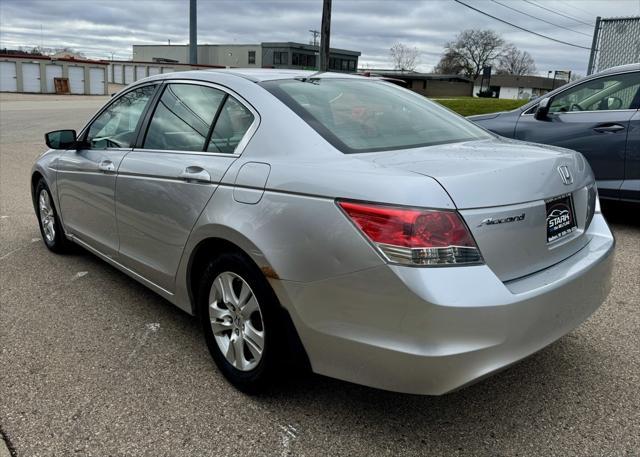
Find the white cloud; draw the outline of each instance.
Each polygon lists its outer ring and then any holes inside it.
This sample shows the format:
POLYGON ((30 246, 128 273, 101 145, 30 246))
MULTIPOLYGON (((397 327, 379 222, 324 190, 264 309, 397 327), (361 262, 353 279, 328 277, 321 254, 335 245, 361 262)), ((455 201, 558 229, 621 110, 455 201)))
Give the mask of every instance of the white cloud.
MULTIPOLYGON (((400 0, 394 1, 334 0, 332 16, 332 46, 362 51, 361 63, 373 67, 386 67, 390 65, 388 50, 393 43, 399 41, 418 48, 421 52, 419 69, 429 71, 437 62, 445 44, 464 28, 491 28, 500 33, 504 39, 531 53, 541 73, 551 69, 568 69, 585 74, 589 50, 575 48, 543 39, 491 19, 450 0, 400 0)), ((170 39, 173 44, 188 43, 188 2, 184 0, 100 0, 88 2, 81 0, 2 0, 0 7, 0 47, 72 47, 94 58, 110 58, 112 52, 120 59, 131 58, 131 44, 165 43, 170 39)), ((199 43, 258 43, 264 41, 309 41, 309 29, 319 29, 322 0, 283 0, 275 1, 253 0, 199 0, 199 43)), ((587 34, 593 33, 593 27, 579 22, 592 23, 597 15, 605 17, 640 15, 640 0, 538 0, 534 2, 561 14, 555 14, 522 0, 499 0, 506 5, 521 11, 587 34)), ((469 4, 488 13, 542 34, 587 47, 592 43, 589 37, 553 26, 516 12, 490 0, 464 0, 469 4)))

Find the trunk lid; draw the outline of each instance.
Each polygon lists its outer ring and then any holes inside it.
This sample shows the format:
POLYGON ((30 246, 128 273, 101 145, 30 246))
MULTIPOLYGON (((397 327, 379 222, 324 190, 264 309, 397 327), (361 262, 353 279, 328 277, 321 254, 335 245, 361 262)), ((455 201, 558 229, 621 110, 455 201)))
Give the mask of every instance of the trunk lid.
POLYGON ((470 229, 487 264, 501 280, 507 281, 530 274, 562 261, 585 246, 588 240, 584 235, 595 197, 591 170, 582 155, 566 149, 497 138, 496 139, 459 143, 407 150, 360 154, 360 159, 374 162, 381 166, 397 168, 428 176, 438 181, 450 196, 470 229), (565 195, 570 195, 576 226, 574 230, 557 240, 549 242, 547 230, 547 201, 565 195), (566 184, 559 170, 565 166, 572 177, 566 184))

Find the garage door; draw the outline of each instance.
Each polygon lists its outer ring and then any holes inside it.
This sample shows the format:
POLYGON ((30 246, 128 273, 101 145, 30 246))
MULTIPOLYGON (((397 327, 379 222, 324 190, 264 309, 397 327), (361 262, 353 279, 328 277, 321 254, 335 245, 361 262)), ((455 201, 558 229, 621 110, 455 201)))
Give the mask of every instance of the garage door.
POLYGON ((137 66, 136 69, 136 81, 146 77, 146 66, 137 66))
POLYGON ((160 74, 161 70, 160 67, 149 67, 149 76, 151 76, 155 75, 160 74))
POLYGON ((175 71, 175 69, 171 67, 162 67, 162 73, 170 73, 175 71))
POLYGON ((62 66, 49 64, 45 66, 46 89, 48 93, 55 93, 55 87, 54 78, 58 78, 62 77, 62 66))
POLYGON ((101 68, 90 68, 89 72, 90 78, 90 95, 105 95, 105 69, 101 68))
POLYGON ((114 75, 113 79, 115 84, 122 84, 124 83, 123 76, 123 66, 120 64, 116 64, 113 69, 114 75))
POLYGON ((84 67, 70 66, 68 69, 68 73, 70 92, 72 94, 85 94, 84 77, 84 67))
POLYGON ((35 63, 22 63, 23 92, 41 92, 40 65, 35 63))
POLYGON ((124 66, 124 83, 126 84, 130 84, 135 81, 134 80, 134 66, 129 65, 125 65, 127 66, 124 66))
POLYGON ((15 62, 0 62, 0 91, 9 92, 17 92, 17 85, 16 66, 15 62))

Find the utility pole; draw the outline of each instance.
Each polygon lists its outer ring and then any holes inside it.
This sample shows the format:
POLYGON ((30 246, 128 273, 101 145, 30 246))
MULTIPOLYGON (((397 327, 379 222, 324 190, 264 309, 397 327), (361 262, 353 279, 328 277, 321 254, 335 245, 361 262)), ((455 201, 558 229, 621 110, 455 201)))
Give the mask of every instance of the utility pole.
POLYGON ((601 17, 597 16, 594 29, 593 38, 590 54, 589 62, 588 64, 587 75, 593 74, 595 66, 598 42, 599 31, 600 29, 601 17))
POLYGON ((190 34, 189 49, 189 63, 193 65, 198 63, 197 52, 197 0, 190 0, 189 15, 189 30, 190 34))
POLYGON ((313 40, 311 44, 314 46, 318 46, 318 44, 317 39, 320 34, 320 31, 313 29, 309 30, 309 31, 313 36, 313 40))
POLYGON ((332 0, 323 0, 323 10, 321 28, 320 55, 320 62, 319 71, 327 71, 329 66, 330 44, 331 7, 332 0))

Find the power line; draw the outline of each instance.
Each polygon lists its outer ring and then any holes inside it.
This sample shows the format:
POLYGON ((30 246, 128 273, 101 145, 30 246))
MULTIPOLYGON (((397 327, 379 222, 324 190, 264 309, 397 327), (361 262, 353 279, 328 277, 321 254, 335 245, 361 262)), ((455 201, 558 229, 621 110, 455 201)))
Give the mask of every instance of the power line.
POLYGON ((595 24, 593 23, 588 23, 570 16, 551 9, 545 7, 534 2, 530 0, 522 0, 530 4, 542 9, 550 12, 554 14, 559 15, 572 20, 579 23, 590 26, 595 26, 595 24))
POLYGON ((491 0, 491 1, 511 10, 512 10, 521 14, 538 20, 551 25, 586 36, 591 37, 592 35, 563 26, 546 20, 530 14, 517 9, 500 2, 496 0, 491 0))
POLYGON ((583 14, 592 15, 592 13, 588 11, 571 4, 567 2, 565 2, 564 1, 563 6, 572 8, 573 9, 579 11, 581 11, 583 14))
POLYGON ((549 40, 570 46, 583 49, 590 50, 591 48, 567 42, 550 37, 530 30, 517 25, 497 17, 485 12, 465 3, 460 0, 454 0, 454 1, 467 7, 486 16, 490 17, 496 20, 521 30, 549 40))

